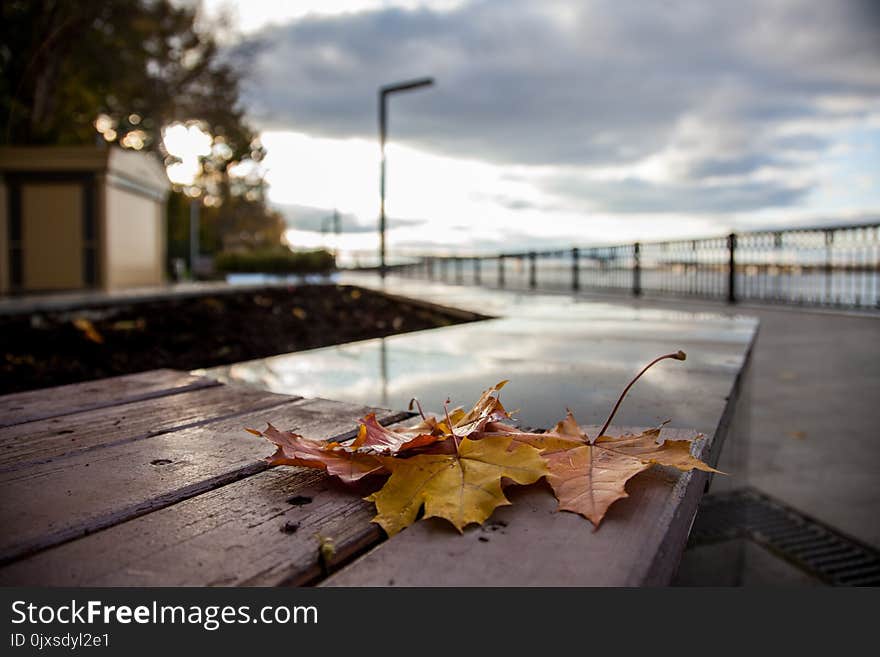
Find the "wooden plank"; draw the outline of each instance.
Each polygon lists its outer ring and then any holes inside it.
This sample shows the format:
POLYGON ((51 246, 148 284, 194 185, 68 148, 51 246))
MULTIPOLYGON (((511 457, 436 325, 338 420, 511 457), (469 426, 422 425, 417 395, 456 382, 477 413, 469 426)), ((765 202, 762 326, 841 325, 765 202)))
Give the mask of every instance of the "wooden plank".
MULTIPOLYGON (((375 548, 323 582, 324 586, 535 586, 629 586, 659 583, 650 578, 659 552, 675 566, 706 480, 705 472, 681 473, 672 469, 655 467, 633 479, 627 487, 630 497, 614 504, 598 531, 577 514, 556 511, 557 503, 548 486, 512 487, 507 495, 514 505, 498 509, 486 525, 468 528, 461 536, 446 521, 431 519, 419 522, 375 548)), ((695 433, 688 430, 663 429, 664 438, 691 438, 695 433)), ((608 434, 623 433, 621 429, 611 429, 608 434)))
POLYGON ((373 506, 361 498, 377 485, 375 481, 360 487, 349 487, 315 470, 278 466, 164 508, 42 552, 0 568, 0 585, 105 586, 267 585, 310 583, 324 575, 318 551, 321 536, 331 538, 336 552, 328 565, 343 563, 382 539, 382 531, 370 521, 374 514, 373 506))
POLYGON ((6 563, 34 552, 178 502, 266 469, 263 458, 273 450, 266 442, 243 431, 244 426, 262 426, 268 419, 279 427, 293 429, 307 435, 332 436, 353 427, 357 418, 374 409, 318 399, 298 401, 200 426, 74 455, 58 461, 0 474, 0 526, 5 527, 0 539, 0 563, 6 563))
POLYGON ((224 386, 212 386, 168 396, 126 403, 8 427, 0 428, 0 472, 16 469, 54 460, 60 457, 119 443, 146 438, 170 431, 196 426, 251 410, 263 409, 299 398, 254 390, 224 386))
POLYGON ((220 384, 211 379, 191 375, 185 372, 167 369, 159 369, 135 374, 18 393, 0 397, 0 427, 10 426, 134 401, 154 398, 220 384))

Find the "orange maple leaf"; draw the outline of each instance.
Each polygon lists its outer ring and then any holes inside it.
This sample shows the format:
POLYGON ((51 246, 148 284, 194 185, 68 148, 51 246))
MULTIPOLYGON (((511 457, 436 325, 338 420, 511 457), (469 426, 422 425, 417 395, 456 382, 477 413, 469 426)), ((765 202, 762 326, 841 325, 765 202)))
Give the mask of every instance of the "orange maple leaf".
POLYGON ((442 433, 425 433, 420 429, 409 428, 401 432, 393 431, 379 424, 374 413, 370 413, 362 419, 357 437, 351 446, 359 452, 364 452, 390 455, 425 446, 446 439, 442 433))
POLYGON ((351 483, 371 474, 379 473, 384 471, 382 464, 373 454, 361 453, 336 443, 310 439, 289 431, 280 431, 270 424, 264 432, 251 429, 247 430, 256 435, 260 435, 276 445, 276 452, 266 459, 270 466, 283 465, 293 465, 312 468, 322 469, 346 482, 351 483))

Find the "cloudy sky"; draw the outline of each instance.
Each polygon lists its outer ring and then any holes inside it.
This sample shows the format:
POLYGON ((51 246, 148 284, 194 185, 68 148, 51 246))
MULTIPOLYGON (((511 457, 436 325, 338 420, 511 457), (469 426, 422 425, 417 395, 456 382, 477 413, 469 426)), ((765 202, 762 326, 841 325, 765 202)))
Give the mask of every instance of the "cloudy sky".
POLYGON ((377 87, 426 74, 436 79, 436 86, 391 98, 388 156, 388 209, 392 250, 472 252, 720 234, 730 229, 865 221, 880 216, 880 4, 869 0, 629 2, 613 1, 322 0, 293 2, 205 0, 206 13, 231 12, 239 33, 232 47, 249 47, 254 53, 246 83, 246 104, 269 152, 266 164, 271 200, 283 208, 293 227, 288 236, 295 245, 319 245, 321 221, 337 207, 344 219, 343 249, 375 249, 378 193, 377 87))

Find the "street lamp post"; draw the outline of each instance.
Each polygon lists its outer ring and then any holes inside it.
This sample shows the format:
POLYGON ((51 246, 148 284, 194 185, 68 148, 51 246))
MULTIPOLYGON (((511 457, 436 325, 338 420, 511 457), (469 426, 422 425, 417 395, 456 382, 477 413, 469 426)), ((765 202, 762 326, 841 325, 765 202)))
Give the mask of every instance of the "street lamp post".
POLYGON ((385 203, 386 176, 385 169, 386 165, 385 146, 387 131, 387 98, 390 94, 407 91, 432 85, 434 78, 426 77, 379 87, 379 134, 381 159, 380 182, 380 208, 379 227, 380 249, 380 264, 379 269, 380 277, 384 280, 386 273, 386 242, 385 238, 386 226, 385 203))
POLYGON ((196 280, 199 254, 200 250, 199 235, 199 230, 201 203, 201 198, 190 198, 190 225, 189 223, 190 234, 189 246, 190 274, 192 280, 196 280))
POLYGON ((341 226, 339 214, 337 209, 334 208, 333 215, 324 218, 321 224, 322 246, 326 247, 326 243, 323 241, 328 230, 328 222, 332 222, 333 228, 333 234, 335 235, 336 245, 334 249, 332 249, 334 255, 336 255, 339 248, 338 244, 341 231, 341 226))

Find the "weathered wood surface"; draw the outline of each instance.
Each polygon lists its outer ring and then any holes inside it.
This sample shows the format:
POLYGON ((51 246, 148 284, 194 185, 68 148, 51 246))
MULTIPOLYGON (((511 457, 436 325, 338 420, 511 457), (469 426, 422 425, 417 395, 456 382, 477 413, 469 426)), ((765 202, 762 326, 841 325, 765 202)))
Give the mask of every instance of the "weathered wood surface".
POLYGON ((296 398, 261 391, 220 386, 210 386, 171 395, 69 414, 63 416, 0 428, 0 471, 18 469, 72 454, 113 444, 137 440, 214 421, 250 410, 266 409, 296 398))
MULTIPOLYGON (((628 487, 631 497, 614 504, 597 533, 581 516, 559 512, 547 486, 508 489, 513 506, 500 508, 483 527, 472 527, 460 535, 448 524, 436 519, 417 523, 389 541, 371 520, 375 509, 361 498, 382 481, 351 488, 313 470, 283 467, 268 469, 263 458, 273 450, 270 444, 243 431, 244 426, 264 427, 266 421, 314 437, 352 438, 358 418, 375 409, 383 423, 399 422, 412 415, 317 399, 301 399, 220 386, 214 381, 167 370, 157 372, 0 398, 0 575, 0 585, 331 585, 638 585, 667 583, 674 571, 707 478, 705 474, 655 468, 636 477, 628 487), (332 540, 330 561, 319 559, 319 545, 332 540)), ((731 386, 726 405, 713 415, 715 431, 701 444, 702 456, 713 463, 735 422, 735 409, 742 403, 743 373, 732 372, 717 384, 731 386)), ((688 431, 664 429, 663 437, 687 437, 688 431)))
POLYGON ((278 466, 97 533, 39 553, 0 569, 0 585, 16 585, 37 582, 59 586, 92 586, 283 585, 312 583, 323 576, 326 568, 342 563, 383 539, 383 532, 372 521, 374 507, 361 498, 382 482, 368 482, 359 487, 346 486, 316 470, 278 466), (333 540, 334 554, 327 564, 319 558, 319 545, 324 538, 333 540))
POLYGON ((135 374, 61 386, 48 390, 37 390, 17 393, 0 397, 0 427, 10 426, 128 402, 155 398, 200 388, 218 385, 216 381, 169 369, 159 369, 135 374))
MULTIPOLYGON (((627 486, 630 497, 613 504, 597 532, 581 515, 556 511, 557 503, 548 486, 510 487, 506 493, 513 505, 499 508, 483 526, 467 528, 461 536, 450 524, 436 518, 418 522, 325 580, 322 586, 629 586, 666 583, 677 562, 706 480, 705 472, 684 473, 657 466, 633 478, 627 486)), ((668 439, 691 439, 696 434, 689 430, 664 429, 661 436, 668 439)), ((613 427, 605 433, 618 435, 639 429, 613 427)))
POLYGON ((0 564, 167 506, 266 469, 263 458, 273 450, 265 441, 243 431, 244 426, 263 426, 268 419, 281 428, 292 429, 304 434, 332 436, 351 429, 359 417, 373 409, 317 399, 296 401, 203 425, 72 455, 57 461, 0 473, 0 526, 5 527, 0 539, 0 564))

